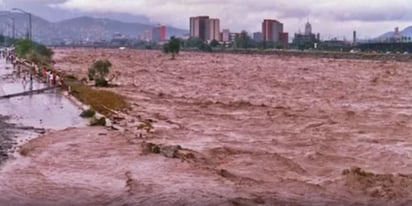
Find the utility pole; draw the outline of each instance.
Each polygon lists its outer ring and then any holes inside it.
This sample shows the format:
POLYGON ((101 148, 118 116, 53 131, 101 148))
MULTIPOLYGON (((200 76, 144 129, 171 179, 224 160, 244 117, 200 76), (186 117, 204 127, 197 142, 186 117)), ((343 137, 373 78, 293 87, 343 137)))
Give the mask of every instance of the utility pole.
POLYGON ((31 42, 32 40, 32 14, 30 13, 28 13, 29 17, 29 38, 31 42))
POLYGON ((12 17, 11 16, 12 22, 12 35, 13 41, 16 37, 16 32, 15 23, 15 19, 12 17))

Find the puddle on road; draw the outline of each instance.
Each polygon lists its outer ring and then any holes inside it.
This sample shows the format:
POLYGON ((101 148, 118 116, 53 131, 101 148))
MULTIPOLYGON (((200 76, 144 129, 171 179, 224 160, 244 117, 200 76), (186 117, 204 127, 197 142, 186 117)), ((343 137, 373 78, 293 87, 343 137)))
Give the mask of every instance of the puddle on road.
MULTIPOLYGON (((10 122, 27 127, 51 129, 57 130, 69 127, 78 127, 87 125, 87 121, 80 117, 81 109, 79 108, 68 99, 64 97, 62 93, 57 89, 40 94, 35 94, 16 97, 8 99, 0 99, 0 114, 11 117, 10 122)), ((9 75, 14 71, 11 69, 5 69, 6 65, 4 61, 0 59, 0 95, 18 93, 31 90, 29 89, 40 89, 48 86, 36 79, 31 86, 29 81, 25 83, 17 77, 13 78, 9 75)))
POLYGON ((69 127, 85 126, 87 122, 79 117, 81 110, 74 105, 57 91, 53 91, 48 93, 35 95, 12 98, 13 99, 0 100, 0 114, 11 117, 11 122, 30 127, 52 129, 63 129, 69 127))

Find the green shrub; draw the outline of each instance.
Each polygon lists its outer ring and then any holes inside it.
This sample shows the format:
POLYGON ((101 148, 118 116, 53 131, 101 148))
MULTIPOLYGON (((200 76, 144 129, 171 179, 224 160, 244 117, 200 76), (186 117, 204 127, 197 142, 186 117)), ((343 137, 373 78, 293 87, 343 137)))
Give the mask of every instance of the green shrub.
POLYGON ((90 125, 93 126, 104 126, 106 125, 106 121, 105 117, 102 117, 98 119, 94 118, 91 120, 90 125))
POLYGON ((95 78, 95 86, 102 87, 107 87, 109 86, 108 81, 107 81, 104 79, 97 78, 96 80, 95 78))
POLYGON ((172 55, 172 59, 175 59, 175 56, 180 52, 180 48, 181 44, 179 39, 178 39, 173 36, 172 36, 168 43, 163 46, 163 52, 166 53, 171 53, 172 55))
POLYGON ((88 73, 89 80, 95 80, 95 85, 98 86, 104 87, 108 86, 108 82, 105 79, 106 76, 110 73, 110 69, 112 65, 110 61, 106 60, 98 60, 89 68, 88 73))
POLYGON ((94 110, 90 109, 84 111, 79 115, 83 118, 90 118, 94 116, 95 116, 96 112, 94 110))

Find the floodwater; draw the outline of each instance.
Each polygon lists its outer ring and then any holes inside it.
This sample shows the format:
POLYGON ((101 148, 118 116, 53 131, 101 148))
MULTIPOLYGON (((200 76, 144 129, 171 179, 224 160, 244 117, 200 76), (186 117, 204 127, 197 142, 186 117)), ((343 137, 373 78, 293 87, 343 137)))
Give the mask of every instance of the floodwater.
POLYGON ((98 127, 88 128, 72 128, 48 133, 23 145, 24 157, 5 165, 0 172, 0 203, 6 202, 14 205, 204 205, 412 205, 412 164, 410 160, 412 152, 412 109, 409 105, 412 100, 411 63, 390 62, 362 60, 339 60, 323 58, 306 58, 257 55, 209 54, 201 53, 181 53, 174 61, 159 52, 150 51, 73 49, 55 50, 56 67, 75 75, 80 79, 87 76, 87 69, 94 59, 110 59, 119 86, 110 89, 126 97, 132 108, 127 113, 126 118, 118 123, 125 131, 113 131, 98 127), (167 158, 158 154, 146 154, 141 146, 143 141, 159 144, 179 145, 193 154, 183 158, 167 158), (154 131, 148 132, 141 130, 141 121, 153 122, 154 131))
MULTIPOLYGON (((69 127, 86 126, 86 121, 78 116, 82 111, 74 104, 69 99, 65 98, 59 90, 55 89, 41 94, 35 94, 16 97, 8 99, 0 99, 0 114, 11 117, 11 122, 23 125, 26 127, 42 128, 55 130, 69 127)), ((22 81, 23 73, 20 78, 12 74, 13 70, 10 65, 7 65, 4 60, 0 60, 0 95, 19 93, 27 91, 46 88, 47 84, 42 83, 39 79, 35 79, 31 85, 27 74, 27 81, 22 81)))
MULTIPOLYGON (((69 127, 79 127, 87 125, 87 121, 79 117, 81 110, 77 107, 69 100, 63 96, 59 89, 54 89, 41 94, 34 94, 23 96, 19 96, 7 99, 0 99, 0 117, 2 117, 0 136, 0 156, 4 157, 0 159, 0 164, 9 157, 16 156, 15 152, 18 146, 39 135, 39 133, 44 133, 48 130, 57 130, 69 127)), ((31 84, 27 74, 22 73, 18 75, 11 65, 6 63, 4 59, 0 59, 0 96, 45 88, 49 86, 38 79, 34 79, 31 84), (26 76, 27 81, 23 81, 23 76, 26 76)))

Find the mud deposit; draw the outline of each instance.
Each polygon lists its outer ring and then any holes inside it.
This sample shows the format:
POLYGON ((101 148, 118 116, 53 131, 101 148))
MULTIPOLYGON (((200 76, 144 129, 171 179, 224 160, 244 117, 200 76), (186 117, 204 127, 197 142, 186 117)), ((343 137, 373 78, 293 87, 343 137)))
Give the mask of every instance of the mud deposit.
POLYGON ((109 131, 103 128, 68 129, 47 134, 21 147, 22 157, 5 165, 0 172, 0 203, 11 202, 15 205, 412 205, 412 142, 411 138, 412 64, 404 62, 322 59, 253 55, 183 53, 174 61, 157 51, 134 51, 79 49, 56 49, 56 68, 70 72, 80 79, 86 76, 87 68, 95 59, 108 58, 114 65, 115 82, 119 86, 110 89, 125 96, 132 107, 125 116, 115 119, 126 131, 109 131))

